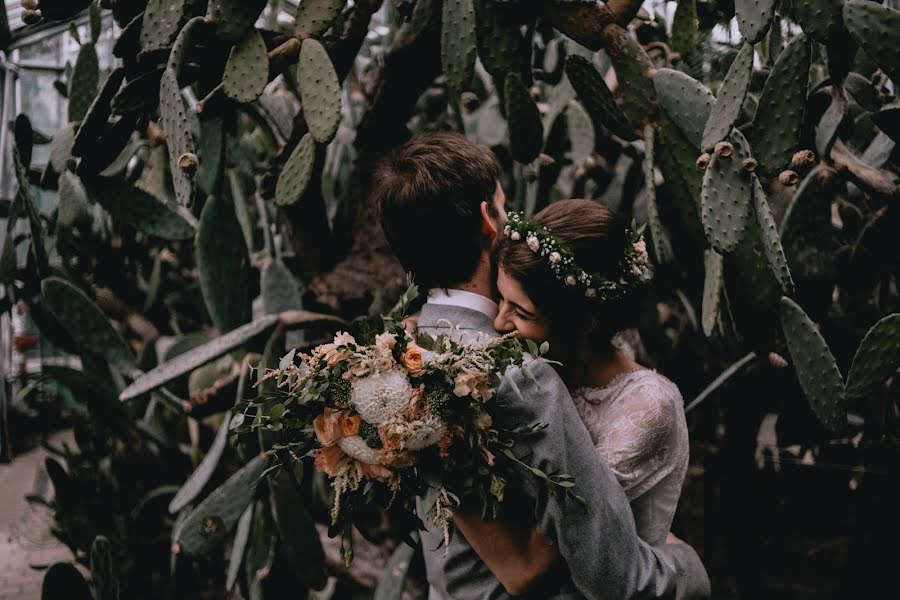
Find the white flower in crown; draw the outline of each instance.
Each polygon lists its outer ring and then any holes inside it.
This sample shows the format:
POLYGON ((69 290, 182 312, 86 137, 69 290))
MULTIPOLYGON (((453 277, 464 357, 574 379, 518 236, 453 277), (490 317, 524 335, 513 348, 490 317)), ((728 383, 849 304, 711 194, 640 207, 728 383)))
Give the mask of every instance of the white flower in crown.
POLYGON ((520 233, 517 231, 512 231, 509 235, 510 239, 514 241, 518 241, 522 238, 521 237, 520 233))
POLYGON ((565 279, 565 282, 567 286, 572 286, 576 285, 577 281, 574 275, 567 275, 565 279))
POLYGON ((637 264, 636 264, 631 267, 631 273, 637 277, 641 277, 643 274, 643 270, 641 266, 637 264))
POLYGON ((540 243, 537 237, 532 235, 532 236, 527 237, 526 242, 527 245, 533 252, 537 252, 540 247, 540 243))
POLYGON ((510 228, 508 225, 504 227, 503 231, 504 235, 508 237, 510 234, 510 228))
POLYGON ((595 298, 597 294, 596 290, 593 288, 587 288, 585 291, 585 297, 590 298, 595 298))
POLYGON ((549 261, 552 265, 556 265, 560 262, 562 258, 559 252, 551 252, 549 255, 549 261))

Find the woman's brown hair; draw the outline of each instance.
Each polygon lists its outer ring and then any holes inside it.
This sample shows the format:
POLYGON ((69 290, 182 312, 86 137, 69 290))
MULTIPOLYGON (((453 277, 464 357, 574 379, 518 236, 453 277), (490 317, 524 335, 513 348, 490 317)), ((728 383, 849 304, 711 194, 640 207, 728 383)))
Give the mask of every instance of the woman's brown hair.
MULTIPOLYGON (((524 242, 503 238, 498 247, 499 266, 520 283, 542 316, 549 320, 553 330, 564 335, 581 336, 588 332, 592 341, 599 349, 609 349, 611 339, 617 332, 636 325, 641 311, 646 292, 644 285, 628 288, 623 295, 613 300, 599 300, 585 297, 581 286, 567 286, 555 276, 545 257, 532 251, 524 242)), ((573 252, 576 265, 589 273, 601 275, 612 280, 618 280, 628 240, 626 223, 614 212, 595 200, 571 199, 556 202, 536 214, 530 222, 547 229, 573 252)))

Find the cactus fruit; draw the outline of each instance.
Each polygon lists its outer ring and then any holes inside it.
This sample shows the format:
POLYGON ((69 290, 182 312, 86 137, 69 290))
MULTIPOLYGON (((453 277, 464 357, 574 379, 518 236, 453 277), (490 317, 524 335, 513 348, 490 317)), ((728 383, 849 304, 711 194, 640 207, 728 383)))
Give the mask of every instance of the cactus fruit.
POLYGON ((702 327, 706 337, 711 337, 714 331, 719 312, 719 306, 723 284, 723 256, 711 248, 704 250, 705 274, 702 301, 702 327))
POLYGON ((656 261, 661 264, 672 262, 674 257, 670 242, 664 229, 660 218, 656 200, 656 191, 654 157, 654 145, 655 131, 653 127, 648 125, 644 129, 645 153, 642 165, 645 181, 645 187, 647 195, 647 203, 648 219, 656 261))
POLYGON ((753 148, 762 170, 767 174, 777 173, 787 164, 799 141, 806 100, 811 54, 810 43, 804 35, 796 36, 779 56, 763 88, 753 126, 753 148))
POLYGON ((297 72, 304 115, 311 134, 318 143, 327 144, 334 137, 341 119, 341 87, 333 65, 324 46, 316 40, 310 38, 303 41, 298 62, 297 72))
POLYGON ((249 256, 243 240, 243 236, 231 202, 226 196, 209 196, 202 210, 196 241, 196 254, 200 286, 204 301, 213 323, 222 334, 247 322, 251 315, 251 302, 250 291, 247 286, 235 286, 234 281, 248 281, 250 274, 249 256))
POLYGON ((68 93, 68 121, 73 122, 81 122, 96 97, 99 83, 99 61, 95 47, 91 42, 82 45, 79 51, 69 84, 68 93))
POLYGON ((470 87, 474 71, 477 48, 477 39, 475 19, 475 10, 473 0, 447 0, 442 3, 441 36, 441 60, 443 71, 448 83, 457 93, 461 93, 470 87))
POLYGON ((693 78, 679 71, 671 69, 658 69, 654 75, 653 82, 660 104, 663 110, 697 149, 700 149, 705 126, 710 117, 711 112, 716 100, 710 91, 702 84, 693 78))
POLYGON ((324 553, 313 521, 306 508, 306 504, 292 476, 285 470, 281 470, 276 477, 270 479, 271 501, 276 528, 287 558, 300 578, 313 589, 322 589, 328 580, 325 568, 324 553))
POLYGON ((842 29, 842 14, 843 0, 791 0, 791 13, 793 17, 802 28, 805 34, 815 41, 825 44, 829 42, 834 35, 842 29))
POLYGON ((219 463, 227 445, 231 413, 226 412, 211 446, 200 463, 180 488, 168 505, 169 514, 177 514, 198 496, 210 480, 219 463))
POLYGON ((124 371, 129 371, 134 368, 134 356, 130 348, 118 333, 113 328, 105 314, 83 291, 68 281, 56 276, 50 276, 41 282, 41 303, 69 333, 79 349, 89 354, 98 355, 112 365, 124 371))
POLYGON ((758 162, 754 157, 749 157, 742 160, 742 167, 746 172, 750 173, 754 173, 758 166, 758 162))
POLYGON ((750 176, 742 169, 742 161, 749 156, 750 148, 744 136, 735 128, 729 138, 733 147, 733 155, 723 156, 715 155, 704 172, 701 195, 701 216, 707 236, 712 246, 721 253, 731 252, 737 245, 743 234, 748 218, 752 194, 750 176))
POLYGON ((508 73, 505 82, 505 90, 506 112, 509 129, 511 152, 514 159, 521 163, 528 163, 534 160, 540 154, 543 143, 543 127, 537 106, 525 87, 518 73, 508 73))
POLYGON ((753 44, 745 43, 732 63, 724 80, 718 92, 715 103, 706 122, 702 138, 701 149, 707 151, 719 142, 727 137, 739 115, 748 91, 753 67, 754 53, 753 44))
POLYGON ((90 562, 91 578, 95 592, 95 600, 120 600, 120 589, 118 572, 116 568, 113 549, 109 540, 104 535, 98 535, 92 543, 90 551, 90 562))
POLYGON ((266 462, 264 455, 256 456, 215 490, 194 509, 173 533, 173 553, 177 554, 184 553, 190 556, 204 555, 223 542, 253 498, 255 488, 254 484, 260 477, 265 468, 266 462))
POLYGON ((726 141, 720 141, 715 144, 714 152, 717 157, 726 158, 731 157, 734 151, 734 147, 730 142, 726 141))
POLYGON ((848 403, 860 402, 878 395, 878 389, 888 377, 900 367, 900 313, 894 313, 883 318, 868 331, 856 352, 848 375, 845 396, 848 403))
POLYGON ((167 67, 164 72, 161 80, 159 93, 161 124, 166 134, 166 141, 177 202, 184 206, 191 206, 194 198, 194 187, 193 176, 179 167, 179 161, 184 154, 196 154, 194 143, 175 71, 167 67))
POLYGON ((789 164, 789 168, 796 171, 800 170, 804 170, 814 164, 816 160, 816 155, 811 150, 803 149, 796 152, 792 157, 789 164))
POLYGON ((774 368, 779 369, 785 368, 789 365, 787 361, 781 354, 774 352, 769 352, 768 357, 768 361, 770 365, 774 368))
POLYGON ((735 0, 734 5, 740 32, 745 41, 754 44, 762 40, 772 23, 775 13, 776 0, 735 0))
POLYGON ((814 412, 827 429, 833 432, 838 432, 846 426, 846 408, 844 402, 844 390, 842 378, 834 358, 825 341, 805 312, 794 301, 784 296, 781 301, 781 323, 787 343, 800 383, 814 412))
POLYGON ((140 34, 140 47, 145 52, 169 47, 189 17, 189 12, 193 2, 186 0, 149 0, 145 9, 140 34))
POLYGON ((705 171, 708 167, 713 157, 708 153, 702 153, 697 159, 695 165, 698 171, 705 171))
POLYGON ((295 30, 313 35, 320 35, 324 34, 341 13, 346 3, 346 0, 302 0, 297 8, 295 23, 295 30))
POLYGON ((572 55, 567 58, 565 70, 569 80, 583 106, 592 119, 596 127, 604 126, 617 136, 627 140, 632 140, 636 138, 634 131, 628 119, 619 107, 599 72, 594 67, 589 60, 581 56, 572 55))
POLYGON ((207 11, 206 20, 214 24, 217 36, 226 41, 234 43, 241 39, 248 33, 267 4, 268 0, 209 0, 207 11))
POLYGON ((605 30, 608 35, 606 41, 606 51, 615 70, 619 87, 618 92, 623 101, 623 110, 634 125, 642 125, 653 120, 657 112, 658 104, 654 87, 651 77, 655 72, 654 65, 641 45, 622 27, 612 27, 605 30))
POLYGON ((275 200, 276 204, 283 206, 294 204, 303 196, 313 174, 313 168, 316 157, 316 145, 311 134, 307 133, 298 144, 285 164, 277 182, 275 200))
POLYGON ((897 42, 897 36, 900 31, 900 11, 892 9, 874 2, 863 0, 849 0, 844 4, 843 11, 844 23, 850 33, 855 40, 875 62, 895 83, 900 81, 900 46, 897 42))
POLYGON ((757 176, 752 176, 753 205, 763 245, 771 270, 781 285, 782 292, 787 295, 792 294, 794 290, 794 284, 781 242, 780 235, 761 184, 757 176))
POLYGON ((785 170, 779 173, 778 179, 781 184, 785 186, 794 186, 798 184, 799 178, 798 174, 792 170, 785 170))
POLYGON ((89 151, 94 149, 95 144, 102 134, 111 113, 111 101, 118 91, 125 77, 125 69, 120 67, 110 72, 99 93, 85 113, 71 149, 71 154, 75 156, 82 156, 89 151))
POLYGON ((222 78, 223 91, 230 98, 239 103, 250 103, 257 99, 263 92, 268 82, 269 65, 266 47, 261 34, 254 29, 238 44, 232 48, 222 78))

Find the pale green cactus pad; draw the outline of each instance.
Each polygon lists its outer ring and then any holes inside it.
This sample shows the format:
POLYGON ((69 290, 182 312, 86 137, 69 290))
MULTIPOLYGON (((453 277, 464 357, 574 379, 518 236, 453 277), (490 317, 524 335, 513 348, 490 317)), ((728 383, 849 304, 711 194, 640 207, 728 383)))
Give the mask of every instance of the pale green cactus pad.
POLYGON ((709 248, 704 251, 705 275, 704 280, 701 321, 703 330, 706 337, 712 337, 718 318, 721 295, 724 281, 723 272, 723 256, 713 249, 709 248))
POLYGON ((316 155, 316 144, 311 134, 307 133, 301 140, 295 148, 281 172, 277 183, 275 199, 276 204, 283 206, 294 204, 303 196, 312 176, 316 155))
POLYGON ((232 48, 230 55, 223 74, 222 84, 224 93, 230 98, 240 103, 250 103, 257 99, 263 92, 268 82, 269 64, 265 43, 259 31, 253 30, 238 44, 232 48))
POLYGON ((333 65, 324 46, 316 40, 310 38, 303 41, 297 68, 297 72, 304 115, 311 134, 318 143, 327 144, 334 137, 341 119, 341 87, 333 65))
POLYGON ((656 196, 655 171, 654 159, 655 131, 653 127, 648 125, 644 129, 645 152, 642 167, 647 195, 647 205, 648 217, 655 256, 657 261, 662 264, 669 263, 674 260, 671 244, 665 231, 658 210, 656 196))
POLYGON ((721 253, 727 253, 733 251, 740 241, 747 224, 752 194, 750 176, 743 167, 743 161, 750 157, 750 148, 745 138, 738 130, 734 129, 727 140, 733 147, 733 153, 729 156, 714 154, 710 163, 704 172, 701 194, 701 217, 706 234, 712 246, 721 253))
POLYGON ((735 0, 734 4, 740 33, 747 42, 754 44, 762 39, 771 26, 775 13, 776 0, 735 0))
POLYGON ((716 100, 708 88, 687 74, 671 69, 659 69, 654 73, 653 82, 661 107, 670 120, 677 126, 695 148, 688 158, 692 166, 700 147, 705 128, 716 100))
POLYGON ((195 163, 193 168, 196 169, 199 160, 196 155, 196 151, 180 89, 175 72, 168 68, 164 71, 160 84, 160 108, 161 126, 165 132, 170 166, 177 202, 184 206, 191 206, 194 199, 194 174, 185 161, 193 159, 195 163))
POLYGON ((147 51, 169 47, 188 18, 191 2, 184 0, 149 0, 143 15, 143 22, 140 34, 140 45, 143 51, 147 51))
POLYGON ((715 144, 727 137, 740 114, 750 83, 753 68, 754 50, 752 44, 745 43, 732 63, 724 80, 718 91, 716 102, 711 111, 703 132, 701 150, 705 152, 711 152, 715 144))
POLYGON ((315 35, 323 35, 342 12, 347 0, 302 0, 297 8, 295 23, 295 30, 315 35))
POLYGON ((447 0, 442 3, 441 38, 441 61, 444 74, 450 86, 458 93, 464 91, 470 87, 472 80, 477 52, 477 41, 474 4, 473 0, 447 0))
POLYGON ((900 12, 874 2, 863 0, 848 0, 843 9, 844 22, 851 35, 886 74, 896 83, 900 82, 900 24, 900 12))
POLYGON ((784 294, 791 294, 794 290, 794 284, 785 254, 782 246, 778 228, 773 217, 763 188, 759 180, 755 175, 751 175, 754 213, 756 215, 757 223, 770 268, 780 284, 784 294))

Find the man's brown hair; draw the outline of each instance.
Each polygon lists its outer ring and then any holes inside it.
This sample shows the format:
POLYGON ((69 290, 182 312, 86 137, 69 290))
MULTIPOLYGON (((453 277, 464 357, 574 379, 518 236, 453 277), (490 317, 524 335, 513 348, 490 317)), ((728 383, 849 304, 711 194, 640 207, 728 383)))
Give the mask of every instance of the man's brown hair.
POLYGON ((490 212, 495 213, 493 201, 499 177, 499 165, 490 151, 457 133, 433 132, 423 134, 403 144, 378 163, 374 171, 372 183, 373 200, 379 208, 381 224, 388 241, 404 268, 413 273, 420 288, 448 287, 467 281, 475 273, 482 250, 481 203, 487 201, 490 212))

